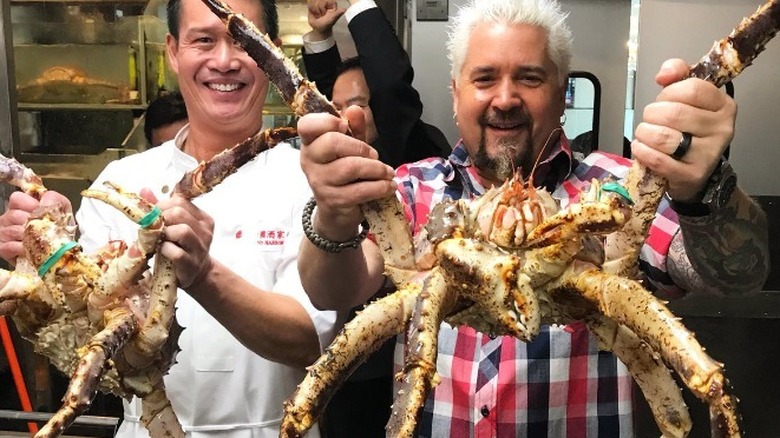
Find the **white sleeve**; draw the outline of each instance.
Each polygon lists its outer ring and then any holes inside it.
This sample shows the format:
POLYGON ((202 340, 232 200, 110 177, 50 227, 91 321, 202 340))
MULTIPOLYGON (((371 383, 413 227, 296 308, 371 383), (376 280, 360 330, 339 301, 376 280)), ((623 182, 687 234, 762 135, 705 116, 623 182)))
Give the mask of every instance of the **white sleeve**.
POLYGON ((311 31, 302 36, 303 45, 306 53, 312 54, 321 53, 326 51, 335 45, 335 39, 331 37, 321 41, 312 41, 311 31))
POLYGON ((348 23, 356 16, 360 13, 370 9, 378 7, 374 0, 361 0, 349 6, 344 15, 347 22, 348 23))
POLYGON ((343 312, 318 310, 312 304, 301 283, 298 267, 298 253, 302 239, 305 238, 302 225, 302 211, 306 203, 312 195, 307 183, 305 187, 298 190, 299 195, 292 211, 290 233, 285 240, 282 259, 277 268, 274 291, 292 296, 304 307, 311 318, 319 338, 321 352, 330 344, 341 327, 346 321, 347 314, 343 312))

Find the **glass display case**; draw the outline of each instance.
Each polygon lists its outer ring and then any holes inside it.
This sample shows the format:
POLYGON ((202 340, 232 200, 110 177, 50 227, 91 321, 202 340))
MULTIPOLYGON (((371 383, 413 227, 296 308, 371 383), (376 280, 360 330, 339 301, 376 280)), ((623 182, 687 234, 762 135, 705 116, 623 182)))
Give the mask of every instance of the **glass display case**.
POLYGON ((93 1, 10 0, 10 18, 18 126, 17 138, 13 145, 12 155, 38 172, 50 188, 62 191, 78 206, 80 189, 86 188, 108 162, 146 148, 142 131, 142 114, 149 102, 161 92, 175 87, 175 80, 165 64, 165 23, 158 17, 144 14, 147 0, 93 1))

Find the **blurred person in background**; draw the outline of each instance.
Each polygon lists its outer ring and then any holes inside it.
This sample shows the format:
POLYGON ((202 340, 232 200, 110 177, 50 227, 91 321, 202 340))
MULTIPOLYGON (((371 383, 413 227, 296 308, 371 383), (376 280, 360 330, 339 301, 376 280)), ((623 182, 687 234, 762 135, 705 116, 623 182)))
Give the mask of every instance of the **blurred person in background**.
POLYGON ((167 141, 173 139, 180 129, 188 123, 187 109, 183 98, 180 92, 175 92, 163 94, 149 104, 144 115, 144 133, 150 147, 158 146, 167 141))

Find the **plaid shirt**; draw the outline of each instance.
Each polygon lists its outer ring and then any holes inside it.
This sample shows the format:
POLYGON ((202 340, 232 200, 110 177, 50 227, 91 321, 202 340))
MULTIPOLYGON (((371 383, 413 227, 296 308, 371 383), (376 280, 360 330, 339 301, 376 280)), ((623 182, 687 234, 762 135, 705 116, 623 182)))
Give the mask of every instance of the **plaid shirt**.
MULTIPOLYGON (((419 425, 419 436, 440 438, 481 437, 608 437, 633 436, 632 407, 632 380, 624 365, 609 353, 599 352, 595 341, 584 323, 577 322, 564 326, 544 326, 532 343, 524 343, 511 336, 490 337, 467 326, 454 328, 443 322, 439 335, 437 370, 441 381, 428 398, 419 425)), ((463 145, 459 142, 448 159, 433 158, 402 166, 396 170, 396 179, 407 217, 417 233, 425 223, 430 209, 444 198, 458 199, 479 196, 485 191, 463 145)), ((621 157, 598 152, 592 153, 581 163, 574 162, 566 139, 562 136, 549 158, 538 166, 535 176, 564 206, 577 200, 580 192, 595 178, 625 178, 631 161, 621 157)), ((672 237, 678 228, 676 215, 664 200, 642 252, 641 266, 653 288, 663 290, 665 295, 677 295, 681 292, 675 288, 665 270, 666 256, 672 237)), ((395 362, 398 370, 403 361, 403 336, 399 336, 395 362)))

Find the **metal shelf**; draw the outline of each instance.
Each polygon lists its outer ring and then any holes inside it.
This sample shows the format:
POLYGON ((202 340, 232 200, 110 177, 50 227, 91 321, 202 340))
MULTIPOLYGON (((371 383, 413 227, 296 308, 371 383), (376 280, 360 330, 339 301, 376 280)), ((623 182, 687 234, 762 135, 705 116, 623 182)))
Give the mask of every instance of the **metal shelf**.
MULTIPOLYGON (((0 410, 0 418, 16 420, 48 421, 53 415, 53 413, 16 411, 10 410, 0 410)), ((110 417, 86 415, 77 416, 73 423, 74 424, 89 425, 93 426, 106 427, 116 429, 119 419, 114 417, 110 417)))

